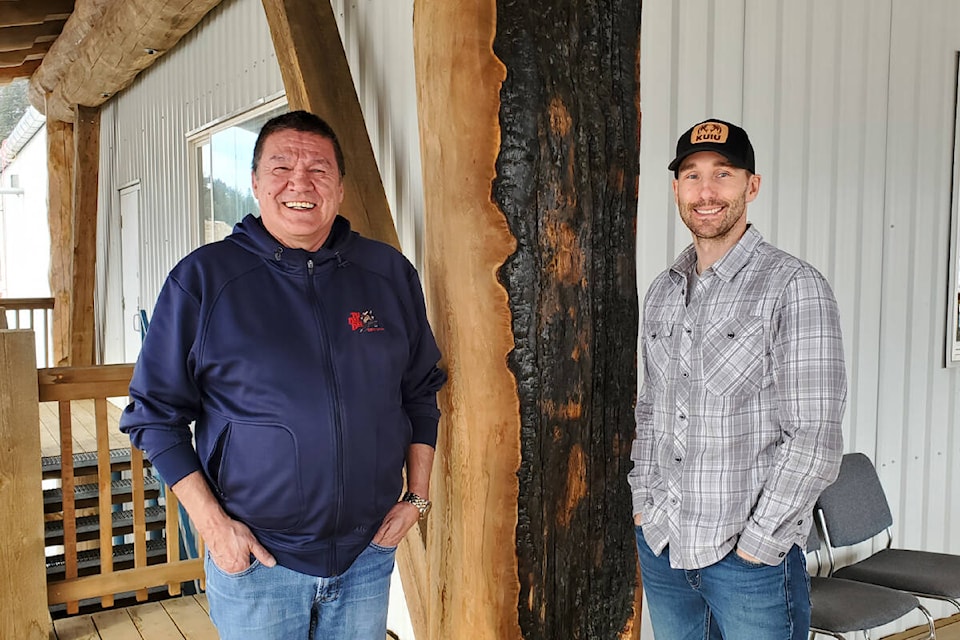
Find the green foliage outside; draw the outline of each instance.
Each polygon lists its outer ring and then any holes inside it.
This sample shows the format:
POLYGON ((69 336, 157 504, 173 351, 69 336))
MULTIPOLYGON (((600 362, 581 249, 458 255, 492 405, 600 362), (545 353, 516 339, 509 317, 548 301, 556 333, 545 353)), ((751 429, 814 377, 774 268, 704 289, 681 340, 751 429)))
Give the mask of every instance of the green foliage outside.
POLYGON ((28 81, 25 77, 0 87, 0 141, 6 139, 17 124, 30 105, 27 97, 28 81))

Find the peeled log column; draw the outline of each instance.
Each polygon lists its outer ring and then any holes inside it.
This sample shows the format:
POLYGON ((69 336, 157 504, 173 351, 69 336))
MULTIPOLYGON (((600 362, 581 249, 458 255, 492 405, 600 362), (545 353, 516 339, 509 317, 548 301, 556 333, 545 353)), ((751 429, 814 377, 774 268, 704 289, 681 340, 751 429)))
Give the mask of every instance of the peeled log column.
POLYGON ((452 378, 440 401, 444 411, 433 490, 437 503, 426 537, 431 593, 429 638, 607 639, 637 637, 639 590, 627 475, 636 385, 635 355, 638 319, 635 276, 635 225, 638 165, 638 105, 639 3, 624 1, 601 4, 539 1, 473 1, 415 4, 415 42, 425 185, 428 270, 426 274, 433 323, 452 378))

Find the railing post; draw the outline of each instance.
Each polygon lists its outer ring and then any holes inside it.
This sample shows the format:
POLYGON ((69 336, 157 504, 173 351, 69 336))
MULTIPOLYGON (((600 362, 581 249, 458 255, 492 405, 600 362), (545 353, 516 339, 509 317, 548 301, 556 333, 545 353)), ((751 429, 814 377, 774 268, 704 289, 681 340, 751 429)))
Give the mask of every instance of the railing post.
POLYGON ((4 612, 0 619, 0 637, 30 640, 48 640, 52 627, 47 604, 47 590, 44 566, 44 532, 41 481, 38 388, 34 332, 21 330, 0 330, 0 515, 0 603, 4 612))

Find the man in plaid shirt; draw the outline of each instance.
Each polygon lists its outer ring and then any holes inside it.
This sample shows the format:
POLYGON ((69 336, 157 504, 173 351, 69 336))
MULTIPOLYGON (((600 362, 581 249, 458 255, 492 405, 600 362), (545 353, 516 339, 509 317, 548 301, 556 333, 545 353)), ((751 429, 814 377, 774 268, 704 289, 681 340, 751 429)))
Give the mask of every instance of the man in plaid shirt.
POLYGON ((714 638, 764 640, 805 639, 809 630, 810 603, 803 546, 811 525, 810 512, 821 491, 836 479, 842 453, 841 422, 845 407, 846 381, 838 307, 828 283, 814 267, 768 244, 746 220, 746 206, 758 195, 761 179, 755 172, 754 150, 744 129, 714 118, 695 125, 678 140, 676 157, 667 167, 674 172, 673 188, 680 216, 693 235, 693 243, 652 284, 644 301, 641 343, 645 379, 636 408, 637 429, 631 456, 635 466, 629 475, 641 571, 657 640, 714 638))

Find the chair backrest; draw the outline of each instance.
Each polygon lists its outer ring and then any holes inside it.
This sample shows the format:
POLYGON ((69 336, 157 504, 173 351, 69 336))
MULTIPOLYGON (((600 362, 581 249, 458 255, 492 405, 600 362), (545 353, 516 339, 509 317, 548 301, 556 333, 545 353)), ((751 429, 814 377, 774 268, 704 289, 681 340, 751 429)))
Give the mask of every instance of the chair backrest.
POLYGON ((817 508, 822 510, 830 545, 834 547, 848 546, 868 540, 892 526, 892 515, 876 470, 868 457, 861 453, 851 453, 843 456, 838 479, 823 492, 817 502, 817 508))

